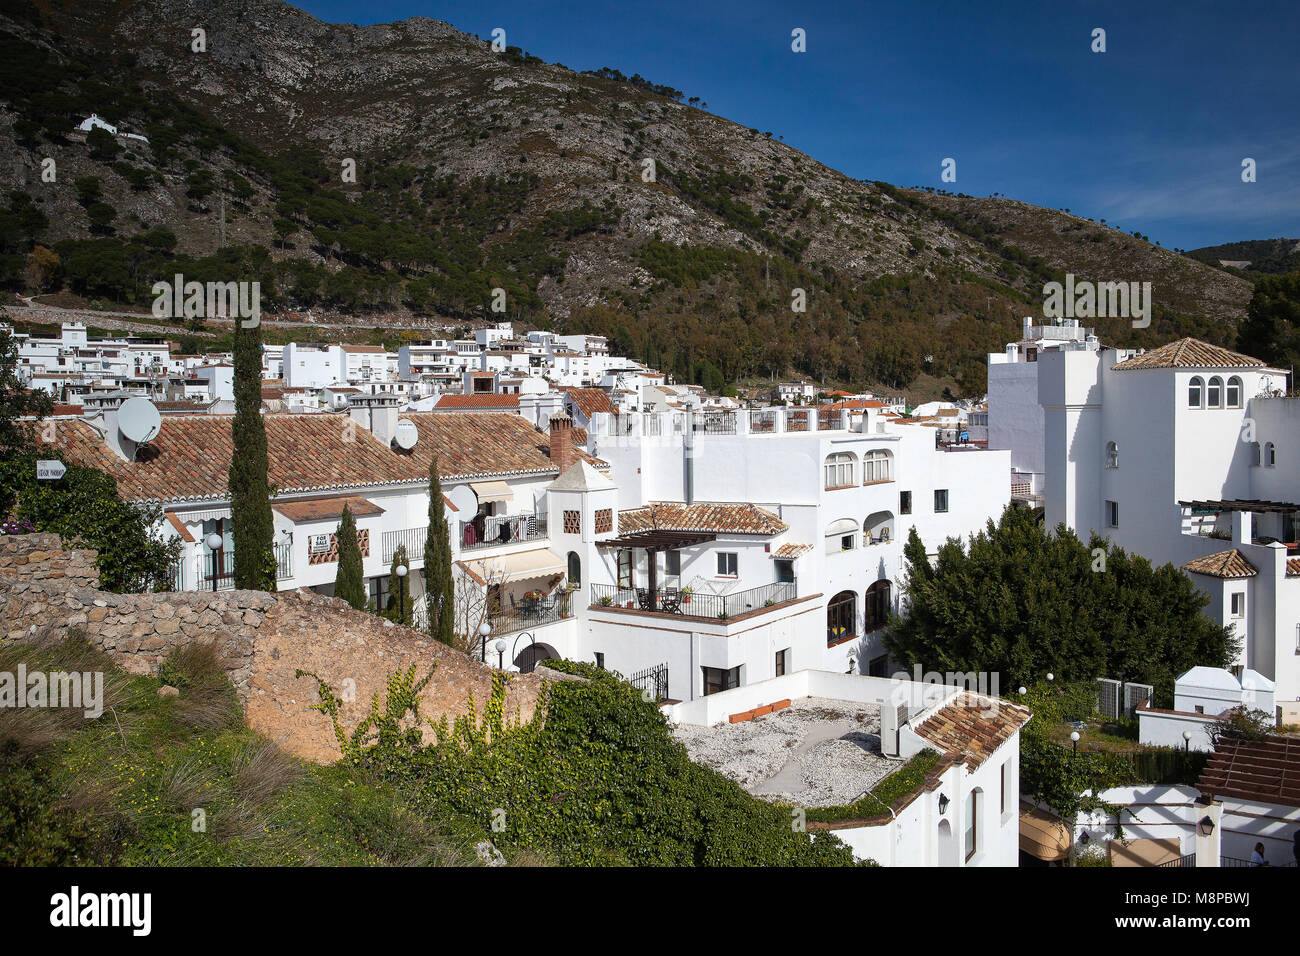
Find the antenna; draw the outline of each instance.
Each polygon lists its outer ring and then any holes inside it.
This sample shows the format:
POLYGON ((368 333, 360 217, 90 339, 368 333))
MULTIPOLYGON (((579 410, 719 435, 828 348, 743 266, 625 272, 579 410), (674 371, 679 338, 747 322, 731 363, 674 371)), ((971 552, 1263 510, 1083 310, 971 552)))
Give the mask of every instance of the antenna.
POLYGON ((405 451, 409 451, 414 448, 418 441, 419 435, 418 429, 413 421, 403 418, 397 422, 394 439, 398 447, 405 451))

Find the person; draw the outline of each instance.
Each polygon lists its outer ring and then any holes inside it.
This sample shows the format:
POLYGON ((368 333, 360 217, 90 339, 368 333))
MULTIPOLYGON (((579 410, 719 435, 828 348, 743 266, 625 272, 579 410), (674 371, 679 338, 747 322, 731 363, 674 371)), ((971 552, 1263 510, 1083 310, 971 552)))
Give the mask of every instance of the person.
POLYGON ((1267 862, 1264 854, 1265 848, 1263 842, 1257 842, 1251 857, 1250 862, 1250 866, 1266 866, 1267 862))

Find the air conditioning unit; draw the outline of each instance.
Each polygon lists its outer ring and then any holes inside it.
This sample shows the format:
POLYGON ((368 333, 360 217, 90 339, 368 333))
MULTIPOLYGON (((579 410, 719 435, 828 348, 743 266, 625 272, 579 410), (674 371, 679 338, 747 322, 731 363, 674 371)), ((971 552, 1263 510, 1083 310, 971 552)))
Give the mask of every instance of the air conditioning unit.
POLYGON ((900 752, 899 730, 908 720, 908 708, 906 703, 884 702, 880 707, 880 742, 882 755, 890 757, 898 757, 900 752))

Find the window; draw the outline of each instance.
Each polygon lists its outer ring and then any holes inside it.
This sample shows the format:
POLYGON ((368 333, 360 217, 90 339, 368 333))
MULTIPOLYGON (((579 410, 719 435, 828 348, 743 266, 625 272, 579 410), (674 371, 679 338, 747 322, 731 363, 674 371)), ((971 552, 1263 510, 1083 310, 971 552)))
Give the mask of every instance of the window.
POLYGON ((935 513, 944 513, 948 512, 949 503, 948 500, 948 491, 944 489, 934 491, 934 509, 935 513))
POLYGON ((855 546, 855 536, 851 534, 847 535, 841 536, 840 541, 840 551, 846 551, 853 550, 855 546))
POLYGON ((595 652, 595 662, 597 667, 603 671, 605 668, 605 656, 603 652, 595 652))
POLYGON ((389 575, 385 574, 369 579, 369 598, 375 608, 381 610, 386 607, 388 593, 389 575))
POLYGON ((734 552, 717 552, 717 576, 723 576, 734 577, 738 575, 738 555, 734 552))
POLYGON ((619 550, 617 557, 617 564, 618 586, 622 588, 634 588, 633 563, 633 554, 631 550, 619 550))
POLYGON ((775 565, 775 577, 776 583, 793 583, 795 579, 792 559, 776 559, 774 563, 775 565))
POLYGON ((563 529, 566 534, 581 534, 581 513, 577 510, 565 510, 563 513, 563 529))
POLYGON ((965 859, 968 863, 978 850, 977 841, 977 831, 978 797, 979 791, 972 791, 966 798, 965 843, 965 859))
POLYGON ((1118 447, 1116 442, 1110 440, 1106 447, 1106 467, 1110 469, 1114 469, 1118 468, 1118 447))
POLYGON ((704 688, 703 692, 705 696, 735 688, 739 686, 739 676, 740 666, 725 670, 718 668, 702 667, 704 688))
POLYGON ((1276 463, 1275 446, 1271 441, 1264 444, 1263 457, 1263 463, 1265 467, 1274 467, 1276 463))
POLYGON ((1226 389, 1226 404, 1228 408, 1242 408, 1242 380, 1236 376, 1228 378, 1226 389))
POLYGON ((664 551, 665 567, 665 573, 667 577, 674 578, 680 577, 681 571, 681 556, 679 551, 674 550, 664 551))
POLYGON ((1114 501, 1107 500, 1105 503, 1105 512, 1107 525, 1110 527, 1118 527, 1118 504, 1114 501))
POLYGON ((1223 388, 1222 379, 1217 376, 1209 378, 1207 389, 1207 408, 1222 408, 1223 388))
POLYGON ((891 481, 890 453, 884 450, 874 450, 863 454, 863 484, 879 481, 891 481))
POLYGON ((787 663, 789 648, 776 652, 775 656, 774 671, 774 676, 778 677, 786 675, 787 669, 787 663))
POLYGON ((1188 408, 1199 409, 1202 407, 1202 400, 1203 380, 1200 376, 1195 376, 1190 379, 1188 389, 1188 408))
POLYGON ((594 512, 594 530, 596 534, 612 532, 613 526, 612 509, 599 509, 594 512))
POLYGON ((854 486, 854 468, 855 456, 850 453, 835 453, 826 457, 824 469, 825 487, 828 490, 854 486))
POLYGON ((1261 452, 1261 446, 1259 442, 1251 442, 1251 466, 1260 466, 1262 461, 1261 452))
POLYGON ((1245 592, 1235 592, 1230 595, 1230 600, 1231 616, 1235 618, 1241 618, 1245 616, 1245 592))
POLYGON ((572 586, 577 586, 581 584, 581 560, 579 556, 576 552, 569 552, 567 558, 567 565, 568 583, 572 586))
POLYGON ((884 626, 887 622, 891 604, 891 586, 889 580, 881 580, 876 582, 868 588, 865 594, 864 623, 864 631, 872 631, 884 626))
POLYGON ((999 812, 1005 815, 1007 807, 1006 801, 1007 793, 1007 768, 1010 758, 1000 765, 1000 792, 1000 797, 999 812))
POLYGON ((902 491, 900 494, 900 514, 907 515, 912 513, 912 491, 902 491))
POLYGON ((856 594, 852 591, 842 591, 830 600, 827 606, 827 642, 829 647, 855 637, 856 613, 856 594))

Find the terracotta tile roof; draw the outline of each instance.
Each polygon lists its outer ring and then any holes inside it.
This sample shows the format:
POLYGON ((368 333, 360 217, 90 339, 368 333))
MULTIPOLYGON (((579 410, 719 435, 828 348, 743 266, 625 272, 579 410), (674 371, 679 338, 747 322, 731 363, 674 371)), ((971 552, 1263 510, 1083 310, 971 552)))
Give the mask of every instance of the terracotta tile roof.
POLYGON ((1197 782, 1197 788, 1204 795, 1220 799, 1227 797, 1295 807, 1300 807, 1300 740, 1282 737, 1270 737, 1264 740, 1253 741, 1230 739, 1221 739, 1197 782))
POLYGON ((1286 565, 1286 575, 1289 577, 1296 576, 1300 576, 1300 558, 1288 558, 1286 565))
POLYGON ((928 718, 916 730, 917 734, 944 752, 960 756, 971 770, 975 769, 1029 720, 1032 713, 1026 708, 1002 700, 963 693, 928 718))
POLYGON ((710 533, 772 535, 788 530, 788 526, 775 513, 748 503, 697 503, 689 506, 672 502, 657 502, 648 506, 619 513, 618 529, 620 534, 646 530, 692 531, 710 533))
POLYGON ((598 388, 569 388, 564 390, 567 397, 582 413, 589 421, 595 414, 604 413, 617 415, 618 411, 611 403, 609 395, 605 390, 598 388))
POLYGON ((1182 566, 1184 570, 1203 575, 1228 579, 1251 577, 1257 575, 1258 571, 1236 548, 1200 557, 1188 562, 1182 566))
POLYGON ((382 353, 386 350, 379 346, 353 345, 341 345, 342 351, 352 353, 382 353))
POLYGON ((364 517, 383 514, 385 509, 364 498, 352 496, 338 496, 326 498, 298 501, 274 502, 272 508, 293 522, 304 522, 340 519, 345 505, 355 517, 364 517))
POLYGON ((1163 368, 1265 368, 1266 363, 1258 359, 1189 337, 1174 341, 1118 363, 1114 366, 1114 370, 1133 370, 1163 368))
MULTIPOLYGON (((559 475, 549 456, 549 437, 518 415, 408 413, 419 433, 418 445, 407 454, 388 449, 364 428, 348 429, 343 416, 319 414, 265 414, 271 482, 282 494, 426 482, 432 454, 438 454, 440 476, 445 479, 492 477, 520 474, 559 475)), ((143 448, 136 463, 119 460, 92 426, 82 420, 54 419, 55 444, 73 461, 115 475, 120 496, 128 500, 200 500, 225 498, 232 447, 230 415, 164 416, 159 436, 143 448)), ((578 457, 605 471, 609 464, 577 450, 578 457)))
POLYGON ((435 407, 439 410, 447 410, 507 408, 515 409, 519 408, 519 396, 515 394, 479 393, 481 394, 443 395, 435 407))
POLYGON ((169 511, 164 513, 166 519, 178 534, 182 541, 188 543, 192 543, 196 540, 176 514, 169 511))
POLYGON ((788 543, 781 546, 770 555, 775 559, 796 558, 805 553, 812 550, 813 545, 803 544, 794 544, 788 543))
POLYGON ((823 409, 830 409, 834 410, 849 409, 887 408, 886 403, 874 400, 852 399, 841 401, 826 405, 819 406, 823 409))

